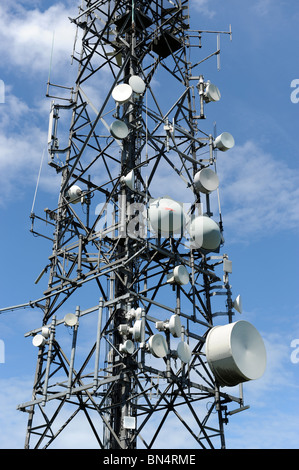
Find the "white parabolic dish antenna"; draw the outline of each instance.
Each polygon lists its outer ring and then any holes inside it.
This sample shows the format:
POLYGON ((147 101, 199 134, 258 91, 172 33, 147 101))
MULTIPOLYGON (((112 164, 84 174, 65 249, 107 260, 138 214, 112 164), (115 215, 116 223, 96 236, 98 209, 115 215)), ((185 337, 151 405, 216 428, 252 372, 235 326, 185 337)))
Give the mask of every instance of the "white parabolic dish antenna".
POLYGON ((142 78, 136 75, 132 75, 129 80, 129 84, 131 87, 134 93, 138 94, 136 95, 141 95, 145 90, 145 84, 142 78))
POLYGON ((228 132, 224 132, 216 138, 214 143, 215 147, 222 151, 226 151, 234 147, 235 143, 233 136, 229 133, 228 132))
POLYGON ((152 228, 155 232, 159 232, 163 235, 168 236, 172 235, 172 233, 178 234, 183 232, 186 220, 182 204, 170 198, 164 197, 150 201, 148 212, 148 217, 152 228))
POLYGON ((120 350, 122 352, 124 352, 129 354, 133 354, 135 347, 134 349, 134 344, 131 340, 127 340, 121 345, 120 350))
POLYGON ((194 184, 196 189, 201 192, 205 194, 209 194, 213 191, 217 189, 219 185, 219 179, 217 174, 212 170, 208 168, 204 168, 195 174, 194 179, 194 184))
POLYGON ((178 344, 177 351, 178 356, 181 360, 183 362, 186 364, 190 361, 192 353, 191 354, 191 350, 188 344, 182 341, 178 344))
POLYGON ((234 301, 233 303, 233 307, 241 314, 243 309, 242 304, 242 299, 240 295, 238 295, 234 301))
POLYGON ((37 334, 33 337, 32 344, 36 347, 42 347, 46 342, 46 338, 41 334, 37 334))
POLYGON ((126 84, 119 84, 121 85, 117 85, 112 92, 112 96, 114 99, 118 104, 123 104, 125 103, 131 98, 133 90, 132 89, 130 85, 126 84))
POLYGON ((173 276, 175 282, 180 285, 184 285, 188 284, 189 280, 189 274, 185 266, 183 265, 179 265, 174 268, 174 271, 173 276))
POLYGON ((128 187, 132 190, 134 189, 135 177, 134 170, 131 170, 127 175, 122 177, 122 180, 126 185, 128 187))
POLYGON ((125 122, 120 120, 117 120, 113 122, 110 127, 110 131, 113 137, 117 139, 123 139, 127 137, 129 133, 129 130, 125 122))
POLYGON ((205 90, 204 94, 206 101, 219 101, 221 97, 221 94, 217 86, 213 85, 212 83, 208 83, 205 90))
POLYGON ((149 338, 149 349, 152 355, 158 358, 162 358, 166 356, 168 354, 168 350, 167 343, 165 337, 160 334, 155 334, 149 338))
POLYGON ((211 329, 207 336, 206 343, 206 357, 211 370, 221 386, 233 386, 248 381, 260 378, 264 373, 266 366, 266 352, 264 343, 259 333, 253 325, 248 322, 240 320, 236 322, 221 326, 217 326, 211 329))
POLYGON ((191 238, 191 243, 192 247, 197 248, 202 248, 206 250, 217 250, 221 242, 221 234, 220 229, 218 225, 214 220, 207 216, 196 216, 191 222, 189 227, 189 231, 191 238))
POLYGON ((64 322, 66 326, 70 326, 71 327, 76 325, 77 321, 77 316, 75 314, 69 313, 70 314, 66 314, 64 318, 64 322))
POLYGON ((82 191, 80 187, 76 185, 72 185, 74 186, 71 186, 67 193, 67 196, 69 200, 72 204, 77 204, 81 199, 82 191))
POLYGON ((169 321, 169 330, 172 335, 177 338, 180 337, 181 333, 181 321, 179 316, 175 314, 176 315, 172 315, 169 321))

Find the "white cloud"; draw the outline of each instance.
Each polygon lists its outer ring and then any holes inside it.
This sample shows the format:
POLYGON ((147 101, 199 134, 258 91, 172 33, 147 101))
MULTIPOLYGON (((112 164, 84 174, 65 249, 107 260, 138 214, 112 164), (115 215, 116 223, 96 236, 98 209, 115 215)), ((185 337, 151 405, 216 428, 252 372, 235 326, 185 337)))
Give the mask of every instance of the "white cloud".
POLYGON ((253 142, 249 141, 242 146, 237 146, 227 154, 219 155, 217 167, 220 178, 220 192, 222 204, 225 228, 234 234, 234 238, 244 239, 248 240, 253 235, 263 235, 284 230, 291 230, 297 228, 299 224, 299 176, 298 172, 289 167, 284 161, 275 159, 271 154, 267 153, 253 142))
POLYGON ((263 16, 267 14, 268 14, 269 10, 271 7, 273 3, 273 1, 271 0, 259 0, 255 3, 254 7, 255 11, 260 15, 263 16))
POLYGON ((194 5, 194 7, 198 12, 203 14, 210 18, 214 17, 216 13, 212 8, 210 4, 209 0, 195 0, 193 7, 194 5))
MULTIPOLYGON (((37 108, 32 108, 22 99, 9 92, 6 96, 6 102, 2 106, 3 111, 0 122, 0 183, 2 189, 0 199, 0 204, 12 198, 19 198, 28 187, 32 188, 36 183, 42 155, 45 148, 47 131, 47 115, 43 113, 37 108), (45 123, 44 129, 40 130, 39 123, 40 120, 45 123)), ((45 164, 42 179, 46 184, 49 176, 49 171, 46 164, 45 164)), ((52 184, 56 179, 52 170, 51 175, 52 184)), ((45 163, 47 163, 47 155, 45 155, 45 163)))
POLYGON ((17 3, 9 3, 0 6, 0 51, 2 59, 11 67, 17 67, 25 71, 29 76, 39 71, 48 71, 49 69, 53 37, 54 32, 54 60, 57 65, 61 67, 66 61, 66 57, 70 62, 70 57, 73 48, 75 27, 70 22, 68 18, 71 14, 71 10, 61 3, 50 6, 46 11, 42 12, 37 9, 26 10, 17 3))
POLYGON ((2 431, 0 441, 0 449, 15 449, 24 447, 26 429, 28 414, 19 412, 16 408, 18 404, 23 402, 26 393, 30 394, 32 389, 32 380, 13 377, 6 379, 0 379, 0 407, 1 411, 0 416, 0 424, 2 431))

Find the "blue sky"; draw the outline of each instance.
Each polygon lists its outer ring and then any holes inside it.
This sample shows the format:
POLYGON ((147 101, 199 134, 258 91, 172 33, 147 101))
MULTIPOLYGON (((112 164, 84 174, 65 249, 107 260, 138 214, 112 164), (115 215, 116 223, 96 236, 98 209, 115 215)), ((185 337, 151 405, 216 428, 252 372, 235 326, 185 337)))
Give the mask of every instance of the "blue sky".
MULTIPOLYGON (((209 105, 207 125, 216 121, 217 129, 233 133, 236 146, 218 159, 221 201, 225 232, 225 249, 233 263, 231 281, 235 295, 241 294, 244 308, 242 316, 235 317, 252 322, 264 337, 268 360, 267 369, 262 379, 244 385, 245 403, 250 405, 250 409, 231 417, 226 430, 227 448, 298 448, 299 436, 298 426, 299 356, 291 343, 299 337, 298 264, 299 192, 298 144, 299 104, 291 101, 291 82, 299 77, 298 49, 299 45, 298 21, 299 9, 297 1, 259 0, 244 3, 237 0, 190 0, 191 28, 206 30, 228 30, 232 24, 232 42, 227 35, 221 36, 221 70, 217 71, 215 58, 204 65, 203 74, 219 87, 222 97, 219 103, 209 105)), ((77 13, 76 2, 70 1, 5 1, 0 4, 0 79, 5 85, 5 102, 0 104, 0 201, 1 239, 0 308, 20 304, 40 297, 44 286, 33 283, 47 262, 51 247, 47 241, 30 235, 30 215, 41 158, 46 146, 50 100, 45 98, 54 29, 54 50, 51 77, 55 83, 71 85, 77 67, 69 68, 74 41, 74 30, 67 18, 77 13)), ((36 351, 24 334, 41 323, 38 312, 27 309, 0 314, 0 340, 5 344, 5 362, 0 364, 0 421, 1 427, 0 448, 23 448, 27 415, 16 411, 16 405, 29 399, 35 371, 36 351)), ((45 157, 34 210, 42 216, 45 207, 56 207, 59 179, 47 165, 45 157)), ((203 46, 216 50, 216 36, 203 36, 203 46)))

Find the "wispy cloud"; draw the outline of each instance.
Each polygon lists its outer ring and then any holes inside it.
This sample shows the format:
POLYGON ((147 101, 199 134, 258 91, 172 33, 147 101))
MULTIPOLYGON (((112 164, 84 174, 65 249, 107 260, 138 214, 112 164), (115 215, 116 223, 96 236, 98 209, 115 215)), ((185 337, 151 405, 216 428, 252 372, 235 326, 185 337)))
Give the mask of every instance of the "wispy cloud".
POLYGON ((227 448, 255 449, 270 449, 281 448, 288 449, 297 448, 298 434, 298 418, 296 413, 298 389, 297 372, 296 367, 290 363, 290 351, 285 338, 281 335, 273 333, 263 334, 267 353, 267 367, 264 375, 260 380, 244 383, 244 392, 245 404, 250 406, 249 410, 231 417, 227 430, 227 448), (288 402, 284 402, 284 396, 288 396, 288 402))
POLYGON ((217 12, 213 10, 211 4, 209 0, 195 0, 194 4, 192 5, 195 9, 197 11, 210 18, 214 17, 216 13, 217 12))
POLYGON ((221 198, 223 206, 225 225, 229 232, 233 233, 235 238, 247 240, 253 235, 258 236, 264 236, 269 233, 298 228, 299 222, 299 175, 297 171, 289 167, 285 161, 278 160, 251 141, 247 141, 244 145, 235 147, 228 155, 220 155, 218 161, 218 169, 220 177, 221 198))
POLYGON ((17 67, 21 70, 26 71, 27 75, 29 76, 37 72, 49 70, 53 37, 54 33, 54 58, 57 64, 61 66, 65 61, 67 57, 69 61, 74 41, 74 27, 68 19, 70 12, 69 8, 60 3, 51 6, 43 12, 37 9, 26 10, 18 3, 6 4, 0 5, 0 51, 2 60, 6 60, 10 67, 17 67))

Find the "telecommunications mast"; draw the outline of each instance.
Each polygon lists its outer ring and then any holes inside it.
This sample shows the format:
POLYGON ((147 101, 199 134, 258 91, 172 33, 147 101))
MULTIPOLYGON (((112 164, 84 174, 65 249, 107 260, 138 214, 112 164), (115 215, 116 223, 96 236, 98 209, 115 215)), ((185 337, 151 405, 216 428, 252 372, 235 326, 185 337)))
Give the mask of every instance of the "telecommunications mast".
POLYGON ((229 416, 244 409, 243 394, 229 388, 260 377, 264 373, 266 359, 263 341, 255 328, 245 320, 233 321, 234 311, 242 312, 240 295, 234 301, 229 280, 232 264, 227 255, 221 253, 224 242, 222 217, 219 200, 219 181, 216 170, 217 157, 234 146, 234 137, 224 129, 216 138, 205 126, 205 111, 220 99, 220 91, 201 72, 202 62, 214 56, 219 59, 219 39, 221 34, 231 35, 231 31, 203 31, 189 29, 189 0, 83 0, 78 15, 71 19, 83 44, 80 53, 73 51, 73 63, 79 66, 74 87, 61 87, 48 81, 48 94, 52 99, 48 140, 49 164, 62 178, 57 207, 46 209, 43 218, 31 212, 32 231, 51 240, 51 256, 36 282, 48 275, 48 285, 41 298, 29 305, 42 311, 41 324, 26 334, 37 348, 37 365, 31 400, 17 406, 19 410, 29 412, 25 448, 45 448, 70 444, 74 432, 90 433, 90 445, 103 449, 168 448, 172 439, 177 448, 186 445, 192 448, 225 448, 224 428, 229 416), (217 49, 205 57, 200 55, 206 33, 216 33, 217 49), (68 123, 68 139, 58 133, 68 123), (218 299, 224 299, 224 307, 219 312, 218 299), (36 227, 45 220, 45 228, 36 227))

